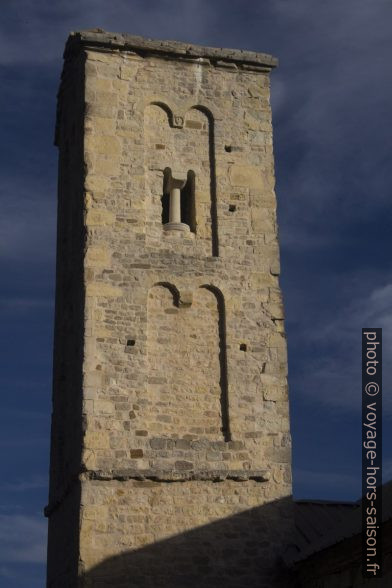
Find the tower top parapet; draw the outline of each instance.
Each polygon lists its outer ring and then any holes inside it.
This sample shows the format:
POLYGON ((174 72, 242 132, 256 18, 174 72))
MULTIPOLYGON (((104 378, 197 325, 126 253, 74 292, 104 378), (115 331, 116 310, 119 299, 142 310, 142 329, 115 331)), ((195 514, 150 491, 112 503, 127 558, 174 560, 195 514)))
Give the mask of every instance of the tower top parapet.
POLYGON ((238 49, 208 47, 171 40, 156 40, 128 34, 107 32, 102 29, 92 29, 70 33, 65 49, 64 58, 68 56, 82 47, 104 50, 130 51, 142 55, 158 55, 165 58, 192 60, 193 61, 203 59, 218 67, 225 67, 230 66, 235 67, 258 69, 269 71, 278 65, 278 59, 268 54, 238 49))

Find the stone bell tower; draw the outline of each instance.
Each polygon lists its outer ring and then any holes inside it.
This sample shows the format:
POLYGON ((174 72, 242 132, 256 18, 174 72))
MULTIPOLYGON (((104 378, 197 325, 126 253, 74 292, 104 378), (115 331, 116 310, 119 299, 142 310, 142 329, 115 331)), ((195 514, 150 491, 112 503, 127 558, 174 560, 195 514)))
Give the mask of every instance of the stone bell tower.
POLYGON ((93 30, 70 34, 58 100, 56 143, 59 148, 59 185, 54 380, 50 496, 46 513, 49 518, 48 587, 214 587, 241 588, 286 586, 282 561, 291 531, 291 473, 286 351, 281 294, 278 281, 279 259, 275 207, 271 117, 269 102, 269 74, 278 62, 267 54, 212 48, 93 30))

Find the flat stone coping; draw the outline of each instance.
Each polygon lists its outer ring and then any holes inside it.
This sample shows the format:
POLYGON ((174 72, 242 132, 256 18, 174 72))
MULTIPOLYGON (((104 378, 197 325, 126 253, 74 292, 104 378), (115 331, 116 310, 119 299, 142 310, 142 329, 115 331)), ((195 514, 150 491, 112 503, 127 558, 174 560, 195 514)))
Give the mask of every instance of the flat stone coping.
POLYGON ((116 481, 123 482, 133 480, 140 482, 173 483, 177 482, 198 481, 223 482, 226 480, 232 480, 238 482, 245 482, 252 481, 260 483, 269 482, 271 474, 269 469, 259 470, 224 470, 220 469, 214 470, 197 470, 193 469, 186 471, 176 471, 173 469, 159 470, 151 469, 144 470, 134 469, 122 469, 120 470, 86 470, 74 477, 59 497, 44 508, 44 513, 45 517, 50 517, 53 512, 61 505, 72 490, 76 483, 90 480, 95 481, 116 481))
POLYGON ((263 68, 270 70, 278 65, 278 59, 268 54, 238 49, 234 49, 207 47, 177 41, 165 40, 156 40, 128 34, 107 32, 101 29, 93 29, 70 33, 64 54, 65 58, 78 46, 100 47, 104 49, 131 51, 142 54, 156 54, 165 57, 173 56, 172 58, 180 57, 192 60, 203 59, 210 60, 216 66, 227 64, 228 63, 263 68))
POLYGON ((165 482, 204 481, 212 481, 216 482, 228 480, 243 481, 253 480, 259 482, 267 482, 270 478, 270 474, 269 470, 205 470, 196 470, 192 469, 187 471, 163 470, 152 470, 125 469, 121 470, 101 471, 103 470, 89 470, 80 475, 80 479, 101 480, 110 480, 125 481, 129 480, 165 482))

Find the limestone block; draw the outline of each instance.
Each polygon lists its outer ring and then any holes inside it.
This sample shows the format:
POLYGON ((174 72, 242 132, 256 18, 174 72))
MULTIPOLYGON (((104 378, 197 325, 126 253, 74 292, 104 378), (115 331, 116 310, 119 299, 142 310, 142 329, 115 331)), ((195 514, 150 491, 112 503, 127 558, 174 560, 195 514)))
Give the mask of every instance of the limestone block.
POLYGON ((84 447, 91 449, 110 449, 110 435, 108 431, 99 431, 87 430, 84 436, 84 447))
POLYGON ((125 64, 122 64, 121 67, 120 72, 120 76, 121 80, 130 81, 134 79, 137 73, 138 69, 138 65, 136 64, 129 65, 125 64))
POLYGON ((264 400, 271 401, 279 401, 284 400, 287 396, 286 389, 281 387, 275 386, 270 386, 263 391, 263 396, 264 400))
MULTIPOLYGON (((112 91, 112 81, 109 79, 104 79, 93 76, 87 76, 86 81, 86 89, 92 90, 95 92, 105 92, 107 93, 112 91)), ((96 66, 94 66, 96 72, 97 71, 96 66)))
POLYGON ((270 217, 268 209, 262 208, 251 208, 251 222, 253 231, 257 233, 268 233, 275 232, 275 225, 273 221, 270 217))
POLYGON ((117 136, 103 135, 87 135, 85 142, 85 148, 87 152, 94 152, 105 155, 111 156, 115 156, 121 154, 121 144, 119 139, 117 136))
POLYGON ((119 176, 121 168, 121 163, 119 158, 113 158, 115 157, 107 158, 100 158, 95 160, 94 167, 94 171, 96 171, 99 175, 112 177, 115 176, 119 176))
POLYGON ((114 414, 114 407, 112 402, 105 400, 95 400, 94 403, 94 409, 96 413, 97 414, 110 415, 114 414))
POLYGON ((91 117, 113 118, 117 118, 117 114, 118 110, 116 106, 112 105, 101 105, 95 102, 87 102, 85 108, 86 116, 91 117))
POLYGON ((209 191, 202 191, 198 190, 197 193, 196 199, 198 203, 206 203, 210 202, 211 196, 209 191))
POLYGON ((85 125, 85 129, 93 132, 97 134, 101 133, 108 135, 114 135, 116 128, 116 123, 115 119, 111 118, 105 118, 96 116, 94 117, 90 116, 90 117, 86 119, 85 125))
POLYGON ((260 129, 261 125, 261 121, 256 117, 248 112, 245 112, 244 120, 246 127, 253 130, 257 130, 260 129))
POLYGON ((254 289, 265 288, 266 282, 266 277, 264 272, 252 272, 249 277, 250 285, 251 288, 254 289))
POLYGON ((85 180, 85 189, 91 192, 95 195, 98 193, 102 193, 107 191, 110 185, 110 178, 100 175, 94 175, 89 172, 85 180))
POLYGON ((129 81, 125 80, 123 77, 123 66, 121 69, 121 78, 123 79, 116 79, 112 80, 112 86, 113 90, 120 99, 124 98, 128 95, 130 87, 129 81))
POLYGON ((98 52, 91 50, 86 50, 86 54, 88 61, 99 62, 99 63, 110 64, 117 63, 115 62, 121 63, 121 57, 111 53, 98 52))
POLYGON ((257 84, 255 83, 249 84, 248 88, 248 92, 251 97, 262 98, 265 96, 265 85, 261 79, 260 80, 257 84))
MULTIPOLYGON (((108 105, 113 106, 117 105, 118 101, 118 93, 114 91, 102 91, 96 90, 95 93, 95 101, 101 105, 103 106, 107 106, 108 105)), ((107 82, 111 82, 111 80, 99 80, 101 83, 105 81, 107 82)))
POLYGON ((111 297, 118 297, 122 296, 123 292, 121 288, 112 285, 107 283, 101 282, 92 282, 87 284, 86 291, 86 296, 111 297))
POLYGON ((271 333, 269 336, 269 346, 273 348, 276 347, 281 348, 285 348, 286 346, 286 339, 282 333, 271 333))
POLYGON ((115 221, 115 214, 112 212, 107 210, 91 208, 91 209, 87 211, 86 218, 86 226, 103 226, 112 225, 115 221))
POLYGON ((268 309, 273 319, 274 318, 279 319, 283 319, 284 317, 284 311, 283 304, 275 303, 268 303, 268 309))
POLYGON ((276 276, 280 275, 281 268, 280 267, 280 263, 279 259, 276 258, 272 260, 270 264, 270 271, 272 275, 276 275, 276 276))
POLYGON ((85 261, 86 267, 98 267, 102 266, 109 267, 112 253, 107 247, 97 245, 88 247, 86 254, 85 261))
POLYGON ((249 188, 255 188, 262 189, 264 184, 264 179, 260 168, 256 166, 242 165, 232 165, 229 170, 229 176, 231 185, 236 186, 245 186, 249 188))

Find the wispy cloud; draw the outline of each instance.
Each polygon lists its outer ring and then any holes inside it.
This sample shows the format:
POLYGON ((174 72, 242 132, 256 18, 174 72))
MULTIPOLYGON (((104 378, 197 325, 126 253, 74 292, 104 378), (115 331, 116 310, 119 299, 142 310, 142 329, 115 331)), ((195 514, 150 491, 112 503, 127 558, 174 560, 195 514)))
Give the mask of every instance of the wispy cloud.
MULTIPOLYGON (((283 167, 278 167, 278 186, 282 203, 280 220, 282 244, 291 248, 323 247, 338 237, 343 223, 365 218, 372 211, 385 205, 389 197, 387 131, 380 114, 387 114, 392 98, 392 85, 385 77, 384 64, 386 56, 392 57, 389 26, 392 7, 389 1, 369 2, 365 0, 332 1, 315 5, 313 0, 303 0, 294 3, 288 0, 278 0, 263 6, 253 3, 245 7, 243 3, 233 2, 229 7, 219 0, 149 1, 114 0, 109 3, 103 0, 73 0, 61 5, 44 0, 38 4, 30 0, 21 0, 8 8, 1 25, 0 58, 6 63, 31 61, 37 64, 53 63, 55 58, 60 66, 63 44, 69 31, 98 26, 108 30, 120 31, 126 29, 133 33, 162 38, 182 38, 194 42, 238 44, 261 50, 271 50, 279 55, 282 63, 272 80, 272 94, 274 118, 277 122, 276 142, 278 155, 283 167), (239 29, 238 19, 248 12, 250 28, 239 29), (288 162, 284 152, 292 153, 293 148, 301 156, 295 164, 288 162), (326 234, 319 230, 322 223, 331 227, 326 234), (333 218, 338 207, 340 220, 337 224, 333 218), (223 8, 225 27, 221 26, 223 8), (274 26, 264 26, 268 20, 274 26)), ((20 231, 20 223, 15 223, 16 237, 20 231)))
POLYGON ((390 76, 385 76, 385 62, 392 58, 389 22, 392 17, 392 4, 384 0, 376 3, 365 0, 321 3, 308 0, 297 2, 279 0, 271 5, 276 17, 276 51, 281 57, 281 66, 272 79, 272 99, 274 118, 276 122, 275 143, 278 160, 278 193, 281 199, 280 218, 282 244, 287 248, 302 250, 314 247, 327 247, 344 241, 344 227, 373 217, 388 204, 389 197, 390 174, 388 164, 391 140, 385 120, 390 118, 390 105, 392 98, 392 81, 390 76))
MULTIPOLYGON (((369 291, 368 296, 357 296, 354 290, 352 301, 339 309, 328 308, 327 312, 321 313, 316 324, 310 322, 303 325, 303 330, 297 335, 304 346, 304 354, 308 349, 309 357, 295 378, 294 389, 313 403, 317 403, 334 410, 359 411, 361 407, 361 373, 360 369, 361 347, 361 328, 366 327, 381 327, 383 331, 383 341, 387 356, 384 365, 384 389, 388 390, 392 384, 392 376, 388 355, 392 345, 392 284, 388 283, 369 291)), ((385 393, 384 398, 384 409, 386 414, 392 414, 392 398, 385 393)))
POLYGON ((8 567, 4 566, 0 566, 0 576, 9 580, 13 580, 18 578, 18 575, 16 571, 8 567))
POLYGON ((52 299, 22 298, 17 297, 11 298, 0 299, 0 311, 11 312, 15 312, 17 313, 34 310, 42 308, 51 308, 54 306, 54 302, 52 299))
POLYGON ((169 1, 171 0, 151 1, 134 0, 131 4, 128 0, 113 0, 109 3, 105 0, 70 0, 65 3, 54 3, 47 0, 42 0, 38 3, 32 0, 21 0, 9 6, 0 26, 0 63, 7 64, 34 62, 33 63, 49 64, 61 59, 64 42, 70 31, 99 27, 109 31, 120 31, 156 37, 181 38, 188 40, 195 40, 203 37, 203 31, 209 26, 213 26, 219 13, 211 1, 201 0, 169 1))
POLYGON ((17 562, 24 563, 40 563, 45 562, 46 554, 46 534, 47 524, 41 517, 35 516, 17 515, 0 515, 0 562, 5 563, 17 562))
POLYGON ((0 197, 2 212, 0 219, 0 260, 21 260, 28 261, 53 259, 55 250, 55 217, 56 213, 55 204, 55 194, 50 192, 50 188, 46 185, 46 181, 41 183, 26 176, 22 179, 18 177, 0 180, 0 197))
POLYGON ((31 449, 33 447, 41 447, 40 452, 46 451, 49 441, 48 437, 18 437, 11 438, 8 434, 7 437, 0 438, 0 448, 3 450, 7 449, 11 451, 22 448, 27 448, 31 449))
POLYGON ((23 492, 40 489, 47 488, 48 486, 48 476, 36 475, 28 479, 19 480, 12 482, 7 482, 0 485, 0 491, 4 490, 8 492, 23 492))
MULTIPOLYGON (((48 420, 48 414, 45 412, 40 412, 32 410, 33 411, 23 410, 14 410, 5 408, 2 412, 2 416, 7 420, 12 420, 14 421, 19 419, 31 421, 38 420, 38 421, 43 420, 48 420)), ((33 385, 37 386, 41 384, 38 382, 34 382, 33 385)), ((24 381, 22 381, 18 384, 23 387, 24 381)))
MULTIPOLYGON (((42 89, 36 87, 36 72, 53 67, 53 77, 59 79, 64 44, 69 32, 98 26, 110 31, 116 31, 129 28, 123 23, 129 23, 132 33, 149 36, 182 38, 195 41, 203 38, 205 29, 214 25, 218 10, 205 0, 188 0, 184 2, 150 1, 147 9, 146 2, 140 0, 130 3, 126 0, 114 0, 110 3, 103 0, 73 0, 60 4, 44 0, 38 3, 31 0, 21 0, 16 3, 9 3, 3 12, 0 24, 0 64, 24 68, 16 92, 10 83, 4 84, 7 98, 2 105, 11 121, 33 105, 42 89), (31 64, 36 68, 33 74, 30 69, 31 64)), ((13 160, 18 159, 14 176, 7 175, 0 178, 0 196, 2 213, 0 219, 0 261, 46 261, 54 258, 55 244, 55 214, 56 190, 53 163, 49 169, 45 169, 45 162, 35 160, 36 154, 16 142, 15 130, 9 134, 13 160)), ((46 116, 53 116, 55 100, 55 88, 51 88, 52 108, 46 116)), ((49 100, 47 94, 38 97, 38 101, 49 100)), ((48 151, 51 147, 52 136, 47 136, 48 151)), ((32 122, 25 117, 26 126, 32 122)))

